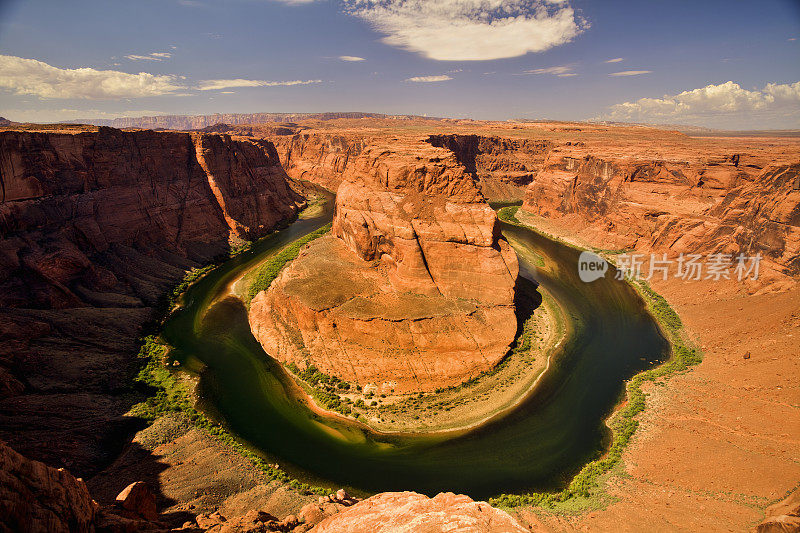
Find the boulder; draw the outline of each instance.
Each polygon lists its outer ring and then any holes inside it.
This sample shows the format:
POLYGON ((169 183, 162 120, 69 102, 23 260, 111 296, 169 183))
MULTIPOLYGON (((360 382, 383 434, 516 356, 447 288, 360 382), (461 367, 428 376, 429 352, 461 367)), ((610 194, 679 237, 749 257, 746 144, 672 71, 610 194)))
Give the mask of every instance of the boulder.
POLYGON ((142 481, 137 481, 129 485, 119 493, 116 498, 116 503, 125 511, 135 516, 143 518, 147 520, 158 520, 158 512, 156 498, 146 483, 142 481))
POLYGON ((434 533, 456 531, 468 531, 472 533, 527 533, 528 530, 523 527, 504 511, 494 508, 484 502, 476 502, 467 496, 450 493, 441 493, 433 498, 412 492, 388 492, 376 495, 325 519, 310 531, 317 533, 359 533, 368 531, 372 533, 395 533, 399 532, 434 533))

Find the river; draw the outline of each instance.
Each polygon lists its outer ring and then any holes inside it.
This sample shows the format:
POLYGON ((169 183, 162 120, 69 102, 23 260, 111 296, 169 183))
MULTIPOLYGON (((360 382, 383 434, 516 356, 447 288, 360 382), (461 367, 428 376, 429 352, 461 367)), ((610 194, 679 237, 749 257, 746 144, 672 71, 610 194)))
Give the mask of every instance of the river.
POLYGON ((303 219, 255 244, 252 249, 222 265, 188 289, 182 307, 166 322, 163 333, 185 370, 200 373, 200 407, 253 449, 259 451, 293 475, 311 483, 348 488, 358 493, 409 489, 430 495, 447 490, 483 499, 502 493, 560 489, 587 461, 599 455, 610 438, 604 421, 621 399, 626 379, 667 359, 670 348, 636 291, 628 284, 614 279, 613 266, 605 278, 587 284, 580 281, 576 272, 579 251, 527 229, 502 222, 503 233, 516 248, 525 247, 545 260, 538 268, 518 252, 522 276, 546 289, 563 309, 570 324, 569 333, 534 392, 509 413, 465 434, 383 435, 369 431, 361 425, 317 416, 287 393, 286 376, 281 367, 267 356, 250 331, 244 304, 227 293, 231 281, 289 243, 331 221, 331 200, 318 216, 303 219))

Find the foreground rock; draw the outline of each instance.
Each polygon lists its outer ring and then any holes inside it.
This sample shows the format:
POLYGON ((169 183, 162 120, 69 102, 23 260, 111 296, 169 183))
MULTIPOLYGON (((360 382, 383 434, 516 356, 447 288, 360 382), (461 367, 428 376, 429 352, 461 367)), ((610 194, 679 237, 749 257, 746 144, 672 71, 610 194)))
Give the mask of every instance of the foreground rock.
POLYGON ((99 505, 93 501, 84 482, 74 477, 63 469, 55 469, 36 461, 31 461, 15 452, 0 440, 0 527, 7 531, 48 531, 52 532, 81 531, 88 531, 99 512, 99 505))
POLYGON ((765 520, 757 526, 757 533, 795 533, 800 532, 800 489, 795 491, 784 500, 767 508, 765 520))
POLYGON ((467 496, 450 493, 441 493, 432 498, 412 492, 390 492, 376 495, 323 521, 311 530, 315 533, 358 533, 368 531, 374 533, 399 533, 403 532, 426 533, 452 532, 491 533, 520 533, 529 532, 504 511, 494 508, 484 502, 476 502, 467 496))
POLYGON ((518 265, 515 254, 499 234, 496 217, 469 176, 450 153, 418 141, 410 145, 368 146, 349 168, 338 191, 332 235, 311 243, 271 286, 252 301, 250 315, 252 330, 269 355, 302 368, 312 364, 322 371, 363 386, 373 384, 383 393, 429 390, 458 383, 493 367, 507 352, 517 330, 514 301, 518 265))

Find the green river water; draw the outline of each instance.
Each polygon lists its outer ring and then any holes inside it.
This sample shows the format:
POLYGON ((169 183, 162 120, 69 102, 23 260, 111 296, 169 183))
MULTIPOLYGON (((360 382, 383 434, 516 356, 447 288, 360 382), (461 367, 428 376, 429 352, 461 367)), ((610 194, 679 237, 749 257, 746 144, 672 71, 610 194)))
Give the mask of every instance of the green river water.
POLYGON ((535 267, 520 254, 521 276, 543 286, 563 308, 571 325, 570 334, 558 348, 550 367, 534 391, 512 411, 464 434, 379 435, 357 424, 318 417, 287 394, 286 376, 279 364, 271 360, 251 334, 244 305, 240 300, 226 295, 231 280, 292 241, 328 223, 332 216, 331 199, 318 216, 298 220, 291 226, 256 243, 252 249, 222 265, 188 289, 182 307, 166 322, 163 334, 185 369, 200 373, 200 406, 250 447, 277 462, 288 472, 310 483, 354 489, 357 493, 396 490, 412 490, 432 495, 440 491, 452 491, 483 499, 502 493, 562 488, 581 466, 600 453, 610 436, 603 422, 621 398, 625 380, 669 357, 669 346, 638 295, 628 283, 615 280, 613 266, 605 279, 583 284, 577 277, 578 251, 524 228, 503 223, 501 228, 510 241, 543 257, 544 267, 535 267))

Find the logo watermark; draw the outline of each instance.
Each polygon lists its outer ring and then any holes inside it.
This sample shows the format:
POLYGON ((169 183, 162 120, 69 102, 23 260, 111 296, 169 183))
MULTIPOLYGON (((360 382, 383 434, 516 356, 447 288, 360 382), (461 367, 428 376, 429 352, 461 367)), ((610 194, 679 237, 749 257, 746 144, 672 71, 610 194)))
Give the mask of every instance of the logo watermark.
POLYGON ((608 271, 609 265, 607 261, 595 253, 587 251, 583 251, 579 256, 578 271, 581 281, 588 283, 605 276, 606 272, 608 271))
MULTIPOLYGON (((755 255, 714 253, 705 255, 699 254, 681 254, 676 258, 669 258, 665 254, 620 254, 616 256, 616 279, 639 280, 661 279, 666 280, 672 277, 688 281, 711 280, 715 281, 735 279, 741 282, 746 279, 758 280, 761 258, 761 253, 755 255)), ((578 262, 578 272, 581 280, 588 283, 605 276, 608 269, 608 264, 605 259, 592 252, 585 251, 580 254, 578 262)))

